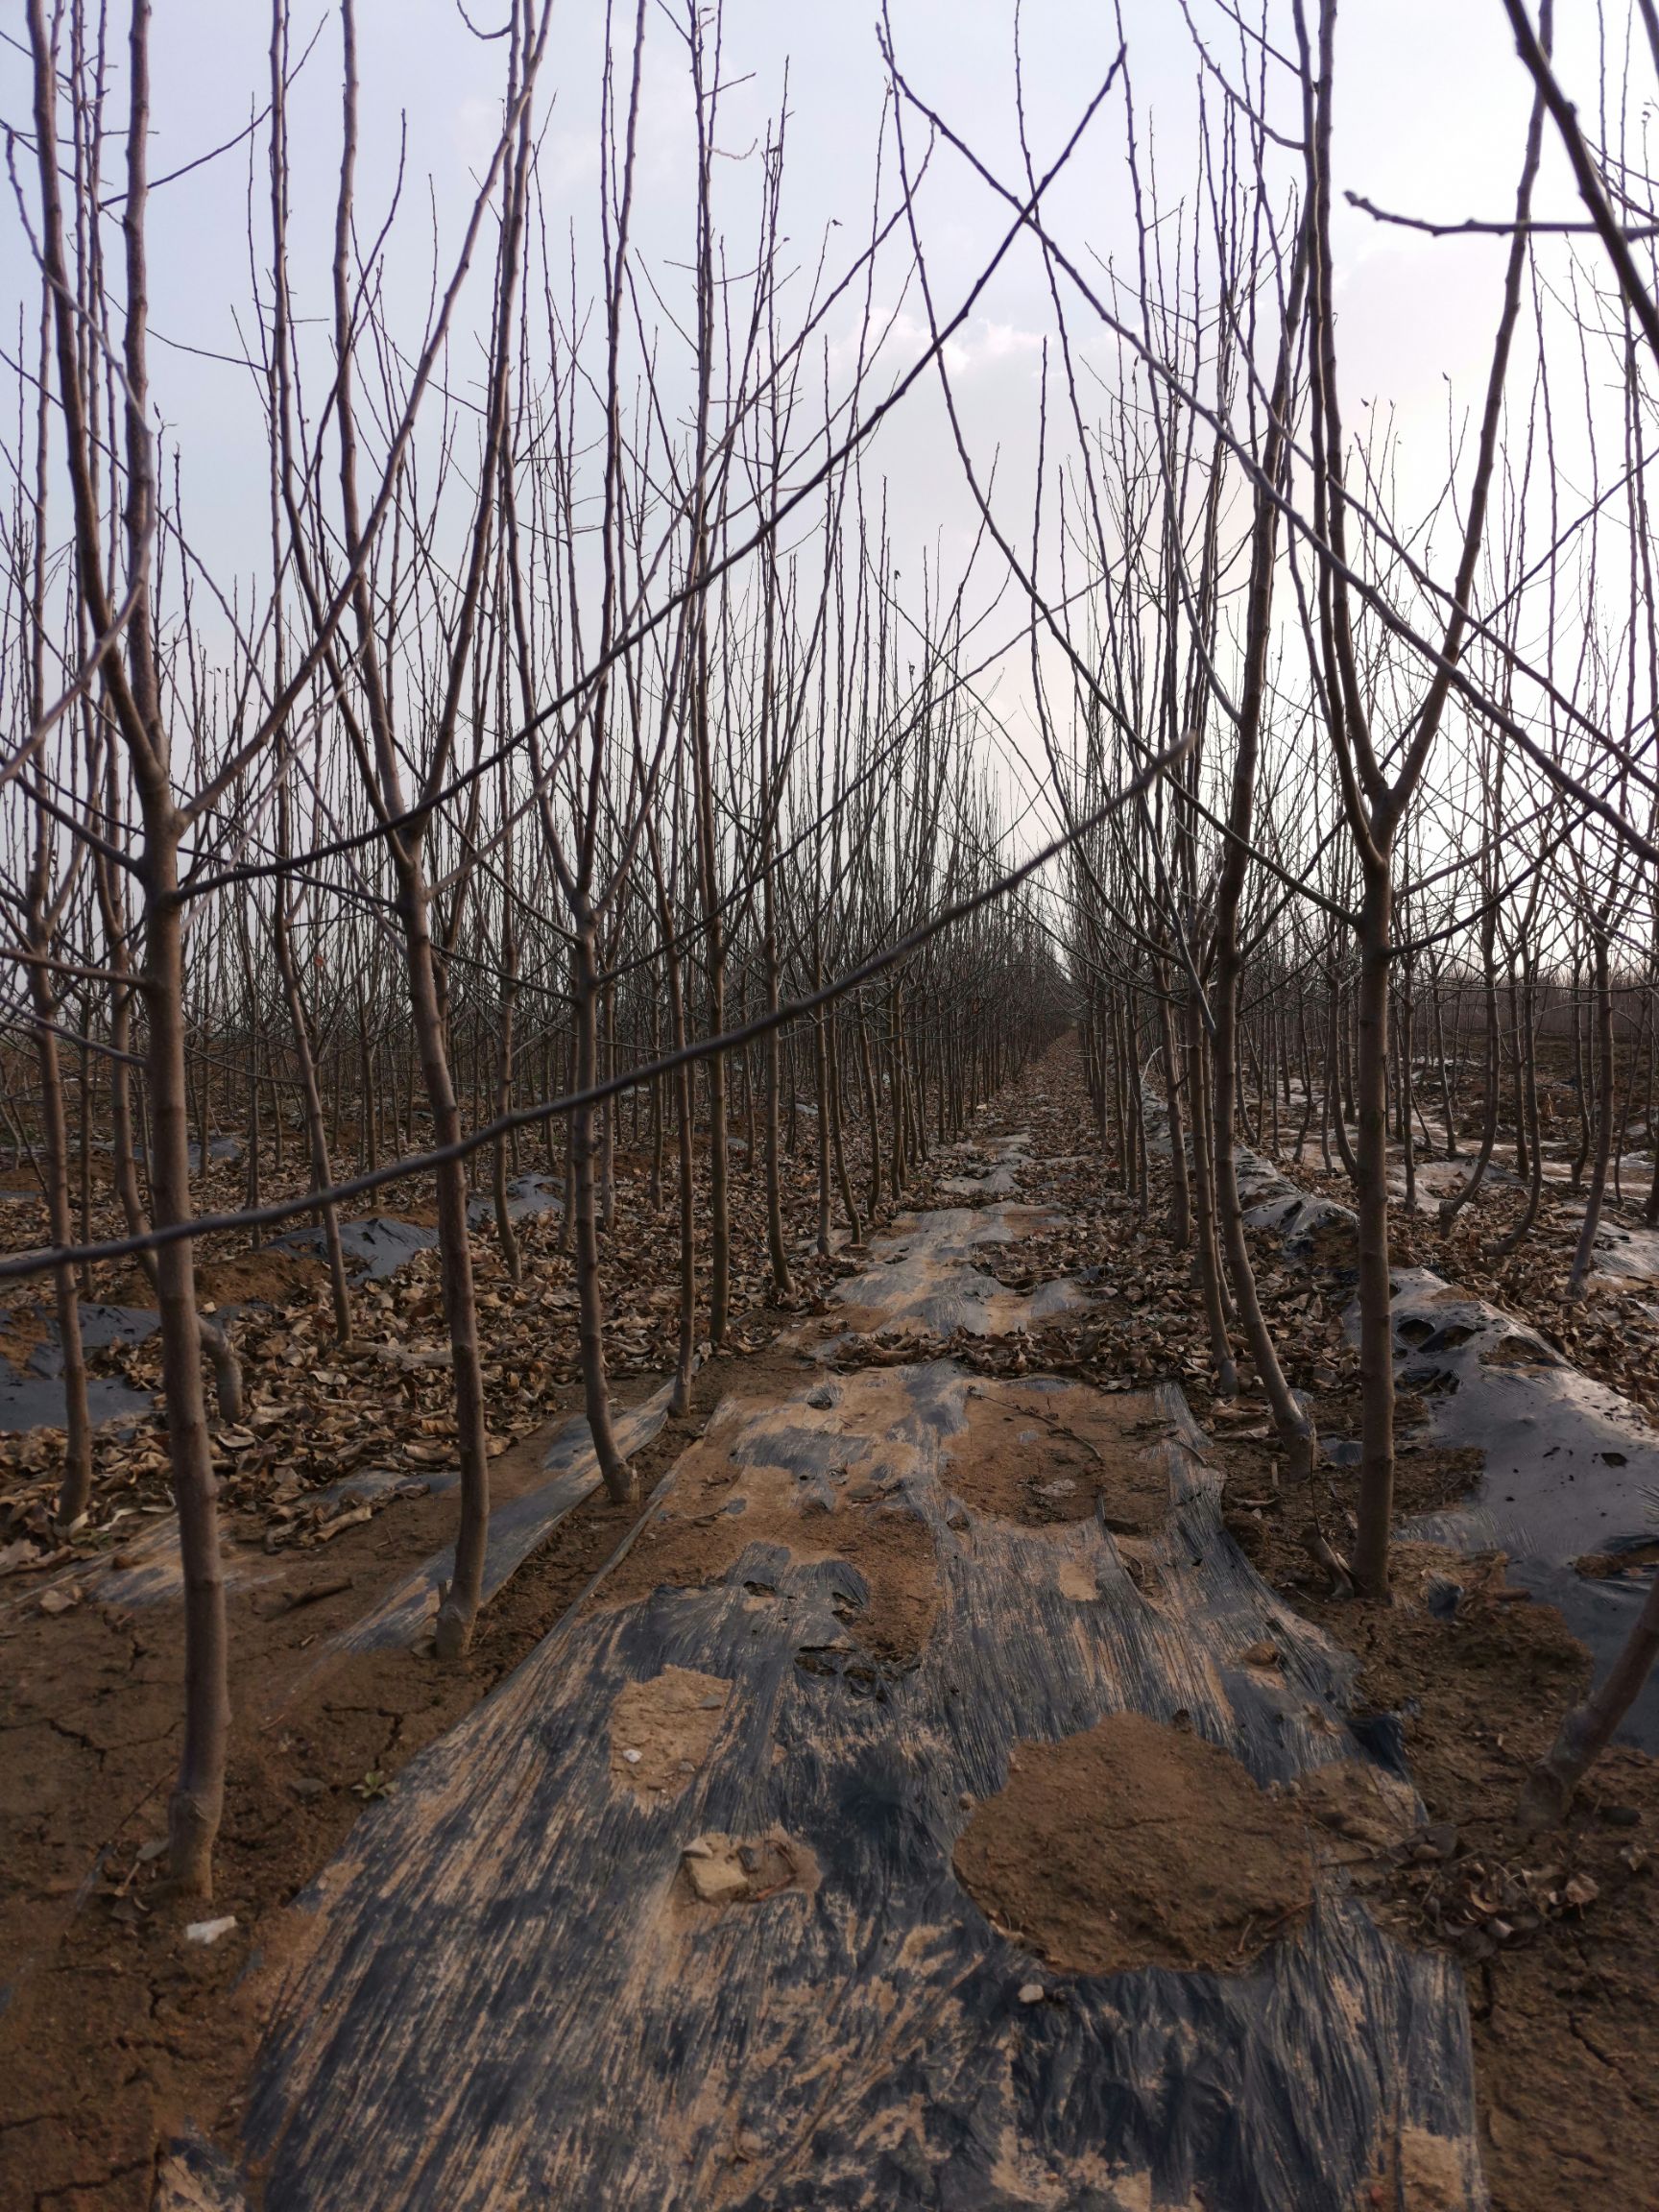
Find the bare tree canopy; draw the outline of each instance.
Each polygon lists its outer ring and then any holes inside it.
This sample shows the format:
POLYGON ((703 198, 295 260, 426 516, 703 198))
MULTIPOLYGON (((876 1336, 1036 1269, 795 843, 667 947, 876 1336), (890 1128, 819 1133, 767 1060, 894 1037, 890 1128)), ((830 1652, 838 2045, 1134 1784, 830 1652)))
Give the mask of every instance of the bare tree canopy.
MULTIPOLYGON (((146 2103, 97 2202, 325 2204, 1543 2205, 1512 2122, 1494 2008, 1530 2008, 1531 2056, 1573 2040, 1559 2006, 1493 1993, 1512 1942, 1587 1988, 1643 1917, 1631 1828, 1659 1808, 1659 636, 1647 482, 1659 389, 1658 12, 1486 0, 1423 58, 1363 0, 1120 6, 1081 23, 974 0, 959 20, 887 0, 870 28, 698 4, 239 11, 24 0, 0 48, 9 196, 0 400, 0 1614, 22 1719, 64 1765, 62 1856, 27 1876, 182 1960, 325 1878, 284 1989, 258 1988, 199 2149, 146 2103), (1468 141, 1423 161, 1387 71, 1412 66, 1468 141), (246 1853, 301 1806, 311 1826, 256 1880, 246 1853), (397 1723, 363 1750, 346 1713, 397 1723)), ((17 2011, 23 2102, 96 2043, 17 2011)), ((31 2205, 82 2184, 4 2107, 31 2205)), ((1627 2167, 1578 2163, 1615 2196, 1659 2148, 1632 2091, 1627 2167)))

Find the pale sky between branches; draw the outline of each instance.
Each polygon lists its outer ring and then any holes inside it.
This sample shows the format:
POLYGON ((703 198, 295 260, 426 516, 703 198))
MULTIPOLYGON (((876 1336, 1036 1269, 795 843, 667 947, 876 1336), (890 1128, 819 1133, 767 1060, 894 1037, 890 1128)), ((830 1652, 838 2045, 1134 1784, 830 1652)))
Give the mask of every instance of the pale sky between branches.
MULTIPOLYGON (((181 445, 185 520, 211 573, 222 579, 261 565, 266 550, 265 449, 258 391, 243 367, 253 276, 268 253, 263 137, 259 132, 154 195, 151 212, 154 399, 181 445)), ((1446 221, 1503 217, 1513 197, 1527 90, 1498 0, 1349 0, 1339 32, 1337 185, 1396 211, 1446 221)), ((843 267, 868 231, 886 80, 871 8, 727 0, 720 174, 733 253, 740 252, 760 141, 788 96, 785 207, 804 291, 827 233, 829 269, 843 267)), ((1445 479, 1452 421, 1478 403, 1497 304, 1500 241, 1431 238, 1382 225, 1342 204, 1336 226, 1345 390, 1352 428, 1367 401, 1392 410, 1401 515, 1410 516, 1445 479)), ((402 202, 391 272, 405 295, 393 320, 417 343, 433 254, 452 245, 497 127, 502 46, 473 36, 451 0, 361 0, 362 117, 358 224, 367 230, 388 205, 404 143, 402 202)), ((1038 168, 1050 158, 1126 40, 1142 157, 1166 209, 1191 191, 1199 61, 1178 0, 1123 0, 1121 29, 1111 6, 1030 0, 1020 12, 1028 128, 1038 168)), ((1028 529, 1042 348, 1053 322, 1039 256, 1028 252, 1003 271, 950 355, 964 421, 1016 536, 1028 529)), ((269 14, 251 0, 158 0, 154 28, 156 179, 218 146, 265 107, 269 14)), ((910 83, 1010 183, 1019 181, 1012 0, 892 0, 896 58, 910 83)), ((577 310, 592 296, 600 76, 607 15, 599 0, 565 0, 540 95, 548 227, 569 225, 578 246, 577 310)), ((936 551, 949 581, 972 543, 976 522, 930 381, 869 447, 867 477, 884 485, 898 567, 918 580, 924 547, 936 551)), ((297 314, 324 316, 338 148, 337 12, 319 0, 293 19, 293 51, 318 47, 291 98, 296 217, 291 265, 297 314)), ((666 285, 690 252, 692 125, 683 40, 655 4, 650 10, 636 244, 666 285)), ((1134 245, 1120 100, 1096 120, 1049 212, 1070 252, 1129 267, 1134 245)), ((952 308, 1006 228, 1006 210, 944 149, 920 204, 920 228, 940 306, 952 308)), ((1596 80, 1595 12, 1569 0, 1558 32, 1563 77, 1588 100, 1596 80)), ((1028 718, 1028 665, 1018 651, 987 685, 1013 733, 1028 718)), ((896 373, 926 342, 920 300, 909 298, 882 361, 896 373)), ((0 111, 16 123, 28 113, 24 60, 11 45, 0 63, 0 111)), ((9 349, 36 313, 32 271, 7 270, 9 349)), ((1238 38, 1214 0, 1191 0, 1192 17, 1231 70, 1238 38)), ((1552 143, 1538 202, 1545 217, 1579 213, 1552 143)), ((850 358, 858 308, 851 298, 830 334, 850 358)), ((451 349, 451 384, 463 394, 472 366, 464 334, 451 349)), ((891 253, 877 306, 893 309, 904 255, 891 253)), ((613 44, 625 57, 634 10, 615 7, 613 44)), ((1291 85, 1279 71, 1280 121, 1294 124, 1291 85)), ((1017 631, 1022 610, 1008 596, 999 629, 1017 631)), ((488 8, 468 10, 480 32, 492 28, 488 8)), ((1001 580, 991 557, 982 598, 1001 580)))

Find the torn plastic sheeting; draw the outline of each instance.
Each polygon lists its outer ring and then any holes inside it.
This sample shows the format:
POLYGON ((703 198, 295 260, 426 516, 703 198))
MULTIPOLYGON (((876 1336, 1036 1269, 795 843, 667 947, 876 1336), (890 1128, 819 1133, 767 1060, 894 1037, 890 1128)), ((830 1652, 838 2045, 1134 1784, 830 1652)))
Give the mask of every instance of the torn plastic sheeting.
MULTIPOLYGON (((564 1212, 564 1197, 561 1184, 541 1172, 530 1172, 515 1179, 508 1184, 507 1211, 510 1221, 516 1222, 564 1212)), ((470 1225, 480 1226, 493 1221, 495 1210, 493 1197, 477 1197, 469 1202, 468 1216, 470 1225)))
MULTIPOLYGON (((182 1572, 177 1514, 170 1512, 129 1538, 103 1558, 76 1570, 88 1592, 106 1604, 140 1608, 177 1601, 182 1595, 182 1572)), ((406 1469, 365 1470, 302 1495, 307 1508, 376 1497, 410 1478, 406 1469)), ((292 1559, 255 1552, 243 1546, 226 1542, 221 1554, 222 1573, 228 1588, 280 1580, 292 1559)), ((453 1472, 439 1471, 420 1478, 430 1490, 451 1488, 459 1479, 453 1472)))
POLYGON ((1029 1293, 1010 1291, 995 1277, 973 1264, 972 1254, 983 1245, 1007 1243, 1023 1235, 1059 1224, 1064 1216, 1051 1209, 998 1203, 975 1209, 950 1209, 923 1214, 870 1246, 871 1267, 835 1285, 832 1296, 846 1309, 849 1328, 861 1334, 909 1325, 944 1338, 959 1329, 980 1335, 1011 1335, 1059 1312, 1079 1310, 1091 1302, 1074 1283, 1059 1278, 1029 1293))
MULTIPOLYGON (((339 1235, 344 1256, 373 1280, 387 1278, 421 1251, 437 1246, 437 1229, 391 1216, 374 1216, 366 1219, 340 1223, 339 1235)), ((272 1240, 276 1248, 320 1254, 326 1250, 324 1230, 314 1227, 290 1232, 272 1240)))
MULTIPOLYGON (((63 1428, 67 1416, 62 1379, 62 1349, 56 1320, 49 1312, 41 1316, 45 1333, 20 1368, 0 1357, 0 1433, 19 1433, 37 1427, 63 1428)), ((80 1309, 83 1347, 88 1353, 119 1341, 136 1343, 159 1326, 155 1310, 115 1307, 87 1300, 80 1309)), ((86 1386, 88 1413, 94 1426, 126 1415, 149 1415, 153 1409, 152 1397, 115 1377, 89 1376, 86 1386)))
MULTIPOLYGON (((27 1371, 15 1375, 0 1360, 0 1433, 21 1433, 39 1427, 63 1429, 67 1416, 62 1379, 27 1371)), ((114 1377, 90 1377, 86 1383, 87 1414, 93 1426, 127 1415, 150 1415, 154 1409, 153 1398, 114 1377)))

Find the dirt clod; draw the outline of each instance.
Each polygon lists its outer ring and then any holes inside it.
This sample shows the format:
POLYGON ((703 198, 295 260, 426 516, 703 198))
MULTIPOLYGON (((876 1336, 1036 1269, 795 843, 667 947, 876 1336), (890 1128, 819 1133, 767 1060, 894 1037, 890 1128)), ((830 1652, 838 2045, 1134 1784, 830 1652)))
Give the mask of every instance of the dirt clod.
POLYGON ((713 1905, 760 1902, 790 1889, 810 1891, 817 1884, 817 1865, 809 1849, 775 1829, 753 1839, 736 1838, 715 1831, 699 1836, 682 1849, 682 1865, 687 1887, 697 1902, 713 1905))

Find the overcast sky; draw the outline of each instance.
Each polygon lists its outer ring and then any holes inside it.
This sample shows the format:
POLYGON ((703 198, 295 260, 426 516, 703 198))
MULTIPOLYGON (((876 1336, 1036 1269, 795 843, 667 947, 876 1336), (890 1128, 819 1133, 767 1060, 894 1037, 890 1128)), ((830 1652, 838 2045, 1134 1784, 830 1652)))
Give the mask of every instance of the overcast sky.
MULTIPOLYGON (((1504 215, 1514 193, 1527 91, 1498 0, 1346 0, 1339 35, 1337 184, 1396 209, 1444 218, 1504 215)), ((245 371, 221 358, 240 353, 252 289, 248 194, 264 190, 245 146, 156 193, 151 216, 156 402, 182 447, 185 502, 199 545, 221 573, 260 561, 265 532, 260 417, 245 371)), ((788 92, 788 232, 805 268, 828 229, 832 259, 867 231, 886 79, 873 14, 862 7, 727 0, 720 190, 740 238, 760 140, 788 92)), ((415 344, 433 250, 453 242, 497 126, 503 47, 472 36, 451 0, 359 0, 365 144, 359 176, 360 230, 379 220, 404 150, 403 205, 394 267, 415 344)), ((1350 421, 1365 399, 1393 409, 1407 490, 1437 482, 1449 404, 1477 404, 1497 303, 1498 248, 1492 241, 1437 241, 1383 228, 1344 207, 1337 221, 1343 368, 1350 421)), ((232 133, 265 104, 267 11, 245 0, 156 0, 153 175, 162 176, 232 133)), ((891 0, 897 59, 914 86, 1009 180, 1018 180, 1011 0, 891 0)), ((999 281, 954 354, 975 447, 998 464, 1017 518, 1048 307, 1039 264, 1029 255, 999 281)), ((541 179, 553 215, 586 238, 596 206, 598 84, 606 15, 595 0, 560 0, 541 104, 547 118, 541 179)), ((297 209, 290 276, 301 314, 326 311, 327 237, 338 156, 338 28, 331 11, 297 0, 294 51, 321 33, 292 102, 297 209)), ((641 144, 639 253, 662 266, 691 250, 692 139, 683 42, 653 6, 641 144)), ((1040 168, 1070 132, 1117 51, 1120 31, 1109 6, 1026 0, 1021 16, 1029 128, 1040 168)), ((1197 59, 1177 0, 1122 0, 1142 150, 1155 151, 1163 203, 1179 200, 1192 178, 1197 59)), ((899 553, 943 534, 947 560, 972 529, 935 403, 912 409, 872 450, 871 469, 886 478, 899 553)), ((1097 122, 1051 217, 1072 251, 1108 259, 1132 245, 1121 102, 1097 122)), ((990 195, 943 156, 921 215, 938 299, 954 306, 1006 221, 990 195)), ((1564 68, 1585 97, 1594 84, 1593 11, 1564 0, 1564 68)), ((0 86, 5 116, 21 122, 28 105, 22 63, 8 48, 0 86)), ((15 225, 6 229, 6 289, 26 300, 30 274, 15 225)), ((1214 0, 1190 1, 1231 66, 1238 50, 1214 0)), ((1546 212, 1576 212, 1553 155, 1541 197, 1546 212)), ((491 0, 477 0, 472 19, 488 28, 491 0)), ((900 333, 920 345, 920 318, 900 333)))

